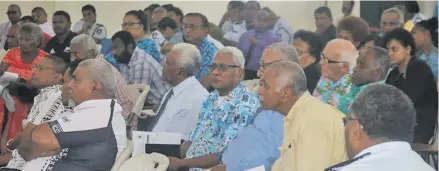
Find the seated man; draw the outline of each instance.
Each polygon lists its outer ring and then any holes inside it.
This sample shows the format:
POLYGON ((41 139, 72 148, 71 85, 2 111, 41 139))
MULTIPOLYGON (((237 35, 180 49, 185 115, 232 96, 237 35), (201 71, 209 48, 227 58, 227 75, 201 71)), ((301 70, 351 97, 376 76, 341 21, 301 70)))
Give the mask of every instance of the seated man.
POLYGON ((150 86, 150 90, 147 96, 146 102, 151 105, 159 105, 162 98, 165 94, 170 88, 170 85, 162 79, 162 68, 160 64, 152 57, 143 50, 137 47, 135 43, 134 39, 129 32, 125 31, 119 31, 113 35, 112 40, 112 51, 114 56, 116 60, 119 64, 119 68, 126 81, 127 84, 146 84, 150 86))
POLYGON ((391 170, 406 171, 434 171, 434 169, 423 160, 420 155, 413 151, 409 143, 413 142, 416 122, 416 111, 413 104, 408 96, 400 90, 390 85, 380 84, 375 84, 367 87, 360 93, 351 105, 351 110, 347 116, 343 119, 345 126, 346 146, 350 160, 325 169, 325 171, 387 171, 391 170))
POLYGON ((342 97, 341 96, 340 104, 336 107, 346 115, 349 113, 349 109, 350 105, 354 100, 358 94, 365 88, 373 83, 384 84, 390 67, 390 58, 388 54, 387 50, 379 47, 371 47, 366 51, 365 55, 357 57, 357 65, 354 67, 352 77, 352 85, 349 93, 342 97))
MULTIPOLYGON (((252 122, 257 109, 260 107, 260 103, 256 96, 247 89, 242 82, 244 71, 244 65, 245 61, 243 55, 237 48, 231 47, 226 47, 218 51, 213 62, 209 67, 210 72, 212 76, 211 84, 216 90, 211 93, 204 102, 201 109, 196 127, 191 133, 188 141, 184 142, 181 148, 181 156, 186 159, 181 159, 170 157, 170 164, 169 169, 174 170, 180 168, 192 168, 189 170, 201 170, 199 165, 191 165, 186 163, 196 160, 198 157, 222 151, 232 139, 234 139, 240 129, 252 122)), ((211 167, 212 165, 202 166, 205 167, 211 167)))
POLYGON ((195 128, 200 110, 203 102, 208 97, 208 92, 195 77, 195 75, 200 69, 201 55, 195 45, 184 43, 180 43, 173 46, 172 50, 168 54, 163 70, 163 80, 169 82, 173 87, 170 89, 162 100, 161 104, 156 116, 149 126, 148 131, 157 132, 167 132, 180 133, 183 137, 184 140, 189 140, 189 133, 195 128))
POLYGON ((321 77, 317 84, 316 88, 314 90, 313 95, 325 103, 329 104, 336 107, 340 104, 340 99, 347 94, 350 90, 352 83, 351 79, 352 75, 352 69, 355 65, 355 61, 357 57, 357 50, 355 46, 350 42, 346 40, 340 39, 334 39, 329 42, 325 47, 321 55, 320 63, 321 67, 321 77))
POLYGON ((306 77, 299 64, 289 61, 281 61, 269 65, 263 75, 259 90, 263 109, 271 109, 277 111, 285 116, 284 127, 284 136, 283 143, 279 150, 281 154, 273 166, 272 171, 320 171, 329 166, 346 160, 346 152, 344 134, 344 127, 342 122, 343 114, 334 107, 324 103, 312 96, 307 90, 306 82, 306 77))
POLYGON ((72 99, 77 105, 74 109, 74 113, 56 120, 38 125, 29 123, 19 135, 21 140, 17 148, 19 153, 27 162, 22 171, 43 170, 83 171, 96 170, 110 170, 114 163, 117 153, 117 142, 118 136, 114 133, 118 129, 117 125, 120 121, 124 123, 121 114, 122 108, 115 102, 115 77, 111 74, 112 68, 108 63, 93 59, 81 62, 76 70, 74 71, 73 78, 68 84, 69 94, 72 99))
MULTIPOLYGON (((67 65, 64 60, 63 60, 58 57, 48 55, 41 59, 38 63, 34 65, 32 72, 31 86, 32 86, 38 89, 39 93, 34 99, 33 105, 27 117, 24 121, 23 125, 29 123, 37 125, 57 119, 61 116, 66 114, 72 112, 71 108, 63 105, 61 101, 61 85, 63 75, 67 68, 67 65)), ((3 164, 7 164, 2 161, 8 162, 6 168, 17 169, 21 170, 25 162, 21 156, 19 155, 17 150, 13 150, 12 153, 8 153, 5 155, 1 156, 2 162, 3 164)), ((19 143, 20 140, 17 136, 17 138, 9 140, 7 144, 14 144, 19 143)))
MULTIPOLYGON (((78 60, 93 59, 97 59, 105 61, 105 60, 102 54, 99 54, 96 44, 93 39, 93 38, 89 36, 84 34, 80 34, 72 39, 70 43, 71 61, 78 60)), ((122 115, 126 118, 131 114, 132 106, 133 108, 133 103, 128 92, 125 81, 124 77, 122 75, 116 68, 112 67, 112 73, 116 80, 116 89, 115 93, 117 101, 122 107, 123 109, 122 115)))

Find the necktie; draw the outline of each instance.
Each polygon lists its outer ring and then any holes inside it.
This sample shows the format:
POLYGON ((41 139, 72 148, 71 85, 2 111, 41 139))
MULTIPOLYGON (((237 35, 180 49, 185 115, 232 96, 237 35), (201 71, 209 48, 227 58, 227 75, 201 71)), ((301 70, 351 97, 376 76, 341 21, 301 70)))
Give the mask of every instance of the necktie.
POLYGON ((170 98, 173 94, 173 89, 171 89, 165 98, 164 102, 163 102, 158 111, 156 116, 152 119, 151 123, 148 127, 147 131, 149 132, 153 131, 152 130, 158 122, 159 119, 164 112, 167 104, 170 98))

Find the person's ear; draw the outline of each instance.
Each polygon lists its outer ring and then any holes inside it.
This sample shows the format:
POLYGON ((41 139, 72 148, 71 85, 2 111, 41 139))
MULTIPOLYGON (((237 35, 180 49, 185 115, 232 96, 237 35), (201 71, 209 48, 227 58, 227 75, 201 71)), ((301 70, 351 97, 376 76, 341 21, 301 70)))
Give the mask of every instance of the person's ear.
POLYGON ((57 73, 54 78, 56 80, 60 83, 62 84, 63 82, 63 74, 59 73, 57 73))
POLYGON ((405 48, 406 54, 410 55, 412 50, 413 49, 409 46, 408 46, 405 48))
POLYGON ((351 122, 351 127, 350 132, 351 136, 350 136, 352 140, 359 141, 363 138, 362 135, 362 130, 361 126, 362 127, 359 121, 358 120, 354 120, 352 121, 351 122))

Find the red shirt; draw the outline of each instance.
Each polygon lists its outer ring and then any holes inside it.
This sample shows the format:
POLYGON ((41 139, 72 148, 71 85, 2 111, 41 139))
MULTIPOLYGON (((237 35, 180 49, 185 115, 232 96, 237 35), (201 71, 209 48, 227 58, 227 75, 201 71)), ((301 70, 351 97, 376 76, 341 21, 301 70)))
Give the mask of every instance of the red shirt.
POLYGON ((40 47, 40 49, 44 49, 48 42, 52 37, 48 34, 44 32, 43 33, 43 41, 40 47))

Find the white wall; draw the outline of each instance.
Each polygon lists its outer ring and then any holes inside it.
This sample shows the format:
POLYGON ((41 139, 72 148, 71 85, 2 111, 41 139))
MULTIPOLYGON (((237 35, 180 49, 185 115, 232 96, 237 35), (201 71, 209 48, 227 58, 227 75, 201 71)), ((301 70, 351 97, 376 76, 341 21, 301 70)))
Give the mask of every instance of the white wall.
MULTIPOLYGON (((199 12, 205 14, 212 23, 218 23, 226 9, 228 1, 170 1, 85 1, 63 1, 57 0, 55 1, 0 1, 0 7, 3 11, 0 15, 0 21, 7 21, 7 17, 5 13, 7 9, 7 6, 13 3, 20 5, 23 15, 30 15, 33 8, 37 6, 40 6, 46 9, 49 14, 49 19, 51 18, 51 14, 57 10, 65 10, 71 15, 72 21, 72 25, 82 17, 81 10, 81 6, 88 4, 92 4, 97 8, 98 22, 105 25, 107 29, 109 38, 114 33, 120 30, 123 17, 127 11, 135 9, 143 9, 153 3, 164 4, 171 3, 181 8, 184 13, 193 12, 199 12)), ((315 30, 314 11, 317 8, 325 5, 325 1, 262 1, 261 6, 270 8, 289 22, 290 22, 295 30, 304 29, 315 30)), ((327 1, 328 6, 332 10, 335 22, 339 21, 342 16, 341 7, 342 1, 327 1)), ((429 16, 431 16, 434 2, 425 1, 427 2, 419 2, 423 12, 429 16)), ((355 9, 354 7, 353 15, 359 15, 360 8, 360 4, 359 0, 356 0, 355 9)))

